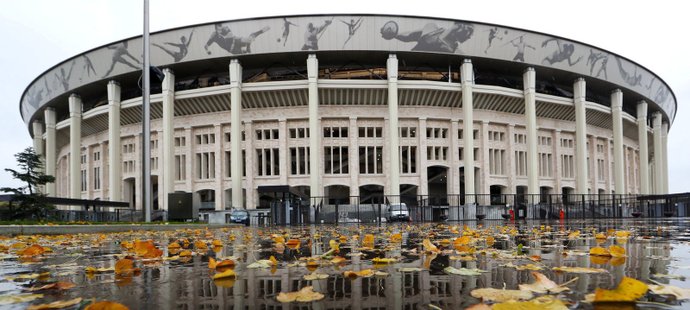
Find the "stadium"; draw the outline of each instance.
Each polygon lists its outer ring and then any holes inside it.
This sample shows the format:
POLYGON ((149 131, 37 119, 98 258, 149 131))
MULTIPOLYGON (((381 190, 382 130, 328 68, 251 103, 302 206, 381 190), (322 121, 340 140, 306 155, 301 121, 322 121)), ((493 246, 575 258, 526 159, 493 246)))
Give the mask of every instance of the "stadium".
POLYGON ((34 79, 21 96, 20 111, 38 153, 45 159, 45 172, 57 178, 44 189, 49 196, 81 199, 127 201, 134 209, 142 209, 142 142, 151 146, 150 167, 154 210, 167 210, 171 193, 190 193, 200 210, 275 209, 288 221, 315 220, 315 212, 329 210, 337 216, 344 210, 402 203, 426 209, 412 216, 466 218, 480 212, 477 206, 498 206, 491 211, 498 214, 513 206, 547 204, 551 207, 587 201, 589 207, 608 205, 614 213, 626 196, 668 194, 667 135, 678 107, 672 90, 661 78, 633 60, 587 44, 544 33, 479 22, 422 17, 385 15, 303 15, 259 18, 208 23, 161 31, 151 35, 151 63, 165 73, 161 82, 153 80, 151 102, 151 141, 142 141, 142 37, 134 37, 95 48, 61 62, 34 79))

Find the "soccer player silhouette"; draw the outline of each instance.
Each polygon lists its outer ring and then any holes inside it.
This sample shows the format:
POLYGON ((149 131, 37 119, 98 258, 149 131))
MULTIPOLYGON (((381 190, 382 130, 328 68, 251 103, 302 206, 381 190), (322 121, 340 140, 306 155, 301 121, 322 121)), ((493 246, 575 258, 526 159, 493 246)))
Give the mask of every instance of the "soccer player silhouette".
MULTIPOLYGON (((299 26, 287 20, 288 19, 284 17, 283 20, 283 30, 282 37, 283 45, 285 46, 289 35, 290 33, 290 27, 293 26, 299 26)), ((281 38, 279 38, 278 37, 277 42, 281 42, 281 38)))

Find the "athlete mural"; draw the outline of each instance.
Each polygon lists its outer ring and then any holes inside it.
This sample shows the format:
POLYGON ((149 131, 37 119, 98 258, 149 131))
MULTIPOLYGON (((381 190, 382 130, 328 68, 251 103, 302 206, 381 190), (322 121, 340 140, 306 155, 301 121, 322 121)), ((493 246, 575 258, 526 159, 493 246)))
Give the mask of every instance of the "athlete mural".
POLYGON ((427 23, 421 28, 401 33, 397 22, 390 21, 383 25, 380 31, 383 38, 387 40, 396 39, 405 42, 414 42, 418 43, 410 50, 415 51, 427 51, 436 52, 455 53, 461 43, 465 42, 472 37, 474 30, 474 25, 458 22, 453 23, 450 27, 440 27, 435 23, 427 23))
MULTIPOLYGON (((415 51, 458 55, 462 57, 477 57, 511 62, 521 62, 527 65, 553 67, 579 75, 601 79, 639 93, 664 109, 668 117, 673 120, 676 109, 675 98, 666 84, 652 73, 638 64, 595 47, 539 33, 501 26, 443 19, 389 16, 359 15, 346 15, 320 16, 294 16, 231 21, 187 27, 151 34, 151 61, 158 66, 164 66, 213 58, 238 56, 250 54, 266 54, 311 51, 331 51, 352 50, 389 52, 404 51, 415 51)), ((73 57, 47 71, 34 81, 24 92, 21 111, 27 124, 41 107, 55 98, 78 90, 81 86, 100 81, 104 82, 122 75, 142 70, 142 43, 140 37, 117 42, 73 57)))

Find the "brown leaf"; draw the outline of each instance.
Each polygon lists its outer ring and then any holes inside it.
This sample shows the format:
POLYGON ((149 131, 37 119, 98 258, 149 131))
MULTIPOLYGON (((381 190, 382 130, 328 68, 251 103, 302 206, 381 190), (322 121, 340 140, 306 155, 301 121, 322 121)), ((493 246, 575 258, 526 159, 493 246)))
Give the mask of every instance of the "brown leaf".
POLYGON ((130 309, 126 306, 122 304, 116 302, 108 301, 102 301, 98 302, 95 302, 87 306, 84 310, 128 310, 130 309))
POLYGON ((281 292, 276 298, 279 302, 285 303, 294 302, 310 302, 323 299, 325 296, 318 292, 314 292, 312 286, 307 286, 296 292, 285 293, 281 292))
POLYGON ((75 299, 61 301, 57 301, 46 304, 32 305, 27 308, 27 310, 36 310, 55 309, 59 309, 72 306, 78 304, 82 301, 82 298, 73 298, 75 299))

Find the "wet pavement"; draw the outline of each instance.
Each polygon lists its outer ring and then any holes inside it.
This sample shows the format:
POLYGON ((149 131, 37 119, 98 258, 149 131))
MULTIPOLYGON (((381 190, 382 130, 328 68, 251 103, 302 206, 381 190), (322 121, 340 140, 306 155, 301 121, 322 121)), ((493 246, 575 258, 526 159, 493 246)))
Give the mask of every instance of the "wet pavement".
MULTIPOLYGON (((82 297, 85 301, 68 309, 76 309, 94 300, 116 301, 134 309, 432 309, 458 309, 481 303, 480 299, 470 296, 473 290, 486 287, 516 289, 519 285, 535 282, 530 266, 558 284, 567 283, 568 291, 553 295, 571 308, 593 309, 593 304, 585 302, 585 296, 600 288, 613 289, 626 276, 650 284, 659 283, 690 289, 690 220, 681 219, 659 220, 611 220, 552 222, 527 221, 523 222, 495 221, 431 224, 360 225, 202 229, 47 236, 0 237, 0 308, 23 309, 30 305, 82 297), (305 303, 282 303, 276 299, 280 292, 293 292, 307 286, 324 295, 322 300, 305 303), (213 281, 216 270, 208 268, 210 259, 218 261, 233 260, 235 278, 213 281), (136 240, 153 240, 154 246, 162 250, 162 256, 146 258, 135 248, 126 248, 136 240), (592 256, 588 252, 595 246, 606 248, 615 244, 625 249, 625 257, 592 256), (133 260, 137 271, 119 275, 110 270, 118 260, 127 257, 133 260), (591 274, 558 272, 551 268, 563 266, 605 269, 602 273, 591 274), (52 250, 39 255, 22 257, 17 250, 36 243, 52 250), (67 289, 28 290, 57 281, 75 283, 75 287, 67 289), (3 300, 13 296, 27 296, 31 294, 44 295, 31 301, 10 303, 3 300), (477 269, 473 275, 450 274, 446 267, 477 269), (373 271, 366 277, 343 273, 344 271, 373 271), (325 274, 323 279, 307 280, 303 277, 312 273, 325 274), (373 263, 373 258, 393 258, 395 262, 373 263), (424 239, 429 239, 438 250, 424 246, 424 239), (102 272, 87 272, 87 267, 103 268, 102 272), (181 245, 180 249, 168 248, 173 243, 181 245), (270 262, 271 255, 277 262, 274 266, 270 262)), ((664 305, 679 308, 690 306, 667 296, 647 293, 636 306, 657 308, 664 305)))

